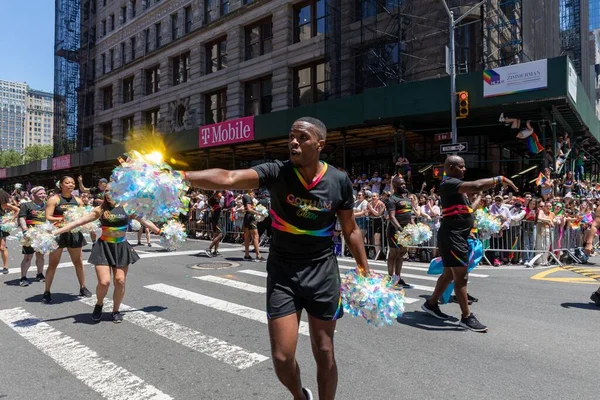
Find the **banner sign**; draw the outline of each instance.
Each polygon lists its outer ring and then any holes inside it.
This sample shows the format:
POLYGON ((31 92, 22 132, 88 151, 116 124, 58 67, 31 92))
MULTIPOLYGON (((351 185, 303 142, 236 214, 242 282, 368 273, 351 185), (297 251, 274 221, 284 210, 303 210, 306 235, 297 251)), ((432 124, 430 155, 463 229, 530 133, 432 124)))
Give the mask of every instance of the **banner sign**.
POLYGON ((483 71, 483 97, 485 98, 518 93, 528 91, 543 89, 547 88, 547 59, 491 69, 483 71))
POLYGON ((576 103, 577 97, 577 81, 578 79, 577 74, 571 62, 569 60, 568 65, 568 92, 570 96, 574 103, 576 103))
POLYGON ((200 127, 199 130, 199 147, 204 148, 253 141, 254 139, 254 116, 251 116, 200 127))
POLYGON ((7 177, 7 170, 6 168, 2 168, 1 170, 0 168, 0 179, 3 179, 7 177))
POLYGON ((71 154, 61 156, 52 158, 52 171, 56 170, 67 169, 71 167, 71 154))

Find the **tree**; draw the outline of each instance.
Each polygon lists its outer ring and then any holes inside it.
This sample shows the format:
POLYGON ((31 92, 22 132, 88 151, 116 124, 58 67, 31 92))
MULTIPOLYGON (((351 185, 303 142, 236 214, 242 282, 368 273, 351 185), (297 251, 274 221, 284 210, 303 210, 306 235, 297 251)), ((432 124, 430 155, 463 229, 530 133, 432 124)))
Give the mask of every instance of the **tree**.
POLYGON ((0 151, 0 168, 3 168, 15 166, 23 164, 23 155, 15 150, 10 149, 8 150, 4 150, 0 151))
POLYGON ((28 163, 34 161, 41 160, 49 157, 53 155, 53 145, 44 145, 36 144, 27 147, 24 151, 24 163, 28 163))

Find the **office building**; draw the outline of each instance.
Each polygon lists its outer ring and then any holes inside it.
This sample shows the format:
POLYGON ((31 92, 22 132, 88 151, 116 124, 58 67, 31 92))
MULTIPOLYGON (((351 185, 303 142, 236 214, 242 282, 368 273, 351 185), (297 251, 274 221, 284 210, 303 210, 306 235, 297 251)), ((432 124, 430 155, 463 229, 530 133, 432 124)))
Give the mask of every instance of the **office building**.
POLYGON ((53 109, 54 105, 53 100, 53 93, 30 89, 28 88, 26 102, 26 115, 24 137, 24 146, 25 148, 31 145, 53 145, 53 109))
POLYGON ((24 145, 24 136, 26 113, 26 103, 28 88, 27 83, 0 80, 0 150, 8 150, 10 149, 22 152, 24 145))

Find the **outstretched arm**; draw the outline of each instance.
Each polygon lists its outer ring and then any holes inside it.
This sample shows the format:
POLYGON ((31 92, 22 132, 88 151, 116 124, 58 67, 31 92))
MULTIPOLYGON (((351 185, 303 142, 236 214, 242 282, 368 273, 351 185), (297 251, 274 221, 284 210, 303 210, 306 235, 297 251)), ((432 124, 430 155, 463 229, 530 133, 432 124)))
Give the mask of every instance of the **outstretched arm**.
POLYGON ((234 189, 242 190, 247 189, 257 189, 259 186, 259 174, 253 169, 230 170, 218 169, 209 169, 200 171, 183 171, 184 177, 189 181, 191 186, 211 190, 234 189))
POLYGON ((355 221, 353 210, 337 210, 337 216, 339 220, 344 238, 355 260, 360 271, 366 274, 370 273, 368 262, 364 248, 364 243, 362 234, 355 221))
POLYGON ((89 213, 57 230, 53 231, 53 235, 59 235, 70 231, 73 229, 91 222, 96 220, 101 216, 101 211, 99 207, 96 207, 89 213))
POLYGON ((79 189, 81 193, 90 193, 90 188, 86 188, 83 184, 83 180, 82 176, 78 176, 79 189))
POLYGON ((503 176, 497 176, 497 177, 481 179, 476 181, 464 182, 458 189, 460 194, 466 194, 480 192, 493 188, 499 184, 501 184, 505 187, 509 186, 516 192, 518 192, 518 189, 511 180, 503 176))

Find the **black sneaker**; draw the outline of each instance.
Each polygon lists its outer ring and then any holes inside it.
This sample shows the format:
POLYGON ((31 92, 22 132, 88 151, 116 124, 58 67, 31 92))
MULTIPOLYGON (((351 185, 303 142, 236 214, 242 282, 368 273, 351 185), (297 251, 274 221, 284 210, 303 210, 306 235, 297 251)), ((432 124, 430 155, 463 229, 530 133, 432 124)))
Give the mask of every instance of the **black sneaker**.
POLYGON ((9 273, 9 269, 5 267, 2 269, 2 273, 4 274, 8 274, 9 273))
POLYGON ((212 258, 213 256, 212 252, 208 249, 204 250, 204 253, 207 257, 212 258))
POLYGON ((121 313, 118 311, 112 313, 112 319, 113 323, 120 323, 123 321, 123 317, 121 313))
POLYGON ((148 247, 152 247, 152 244, 150 243, 148 243, 148 247))
POLYGON ((436 318, 441 320, 445 320, 449 318, 449 316, 441 311, 438 305, 439 304, 431 305, 427 302, 429 301, 424 301, 426 302, 422 304, 421 309, 425 312, 436 318))
POLYGON ((103 305, 97 304, 96 304, 93 311, 92 316, 92 320, 96 322, 100 321, 102 317, 102 315, 103 305))
POLYGON ((24 277, 23 276, 20 280, 19 285, 22 287, 26 287, 30 285, 30 282, 28 278, 24 277))
POLYGON ((474 315, 472 312, 469 316, 461 318, 459 325, 460 326, 467 329, 477 332, 487 332, 488 328, 484 325, 480 323, 474 315))
POLYGON ((595 292, 591 295, 590 300, 592 300, 596 305, 596 306, 600 307, 600 294, 599 292, 595 292))
POLYGON ((42 300, 41 298, 42 303, 48 304, 52 303, 51 293, 48 291, 47 291, 43 293, 42 300))
POLYGON ((220 256, 221 254, 221 253, 215 250, 215 251, 212 252, 213 256, 220 256))
POLYGON ((253 258, 250 256, 244 256, 243 260, 246 261, 253 261, 253 258))
POLYGON ((92 297, 92 293, 85 287, 81 287, 83 288, 80 288, 80 296, 85 297, 92 297))
MULTIPOLYGON (((454 303, 458 303, 458 301, 456 295, 452 295, 450 299, 450 302, 454 303)), ((472 300, 472 296, 468 295, 468 305, 471 305, 474 301, 472 300)))
POLYGON ((472 303, 473 302, 478 302, 478 298, 476 298, 467 293, 468 301, 472 303))
POLYGON ((395 286, 405 289, 409 289, 413 288, 413 286, 407 283, 406 283, 401 277, 395 286))
POLYGON ((313 400, 313 396, 311 391, 307 388, 302 388, 302 391, 306 399, 307 400, 313 400))
POLYGON ((42 274, 44 273, 41 273, 37 274, 35 278, 36 282, 45 282, 45 280, 46 280, 44 275, 42 274))
POLYGON ((141 241, 138 241, 137 244, 139 246, 143 245, 142 244, 141 241))
POLYGON ((257 262, 264 262, 267 260, 261 256, 257 257, 256 257, 254 261, 257 262))

